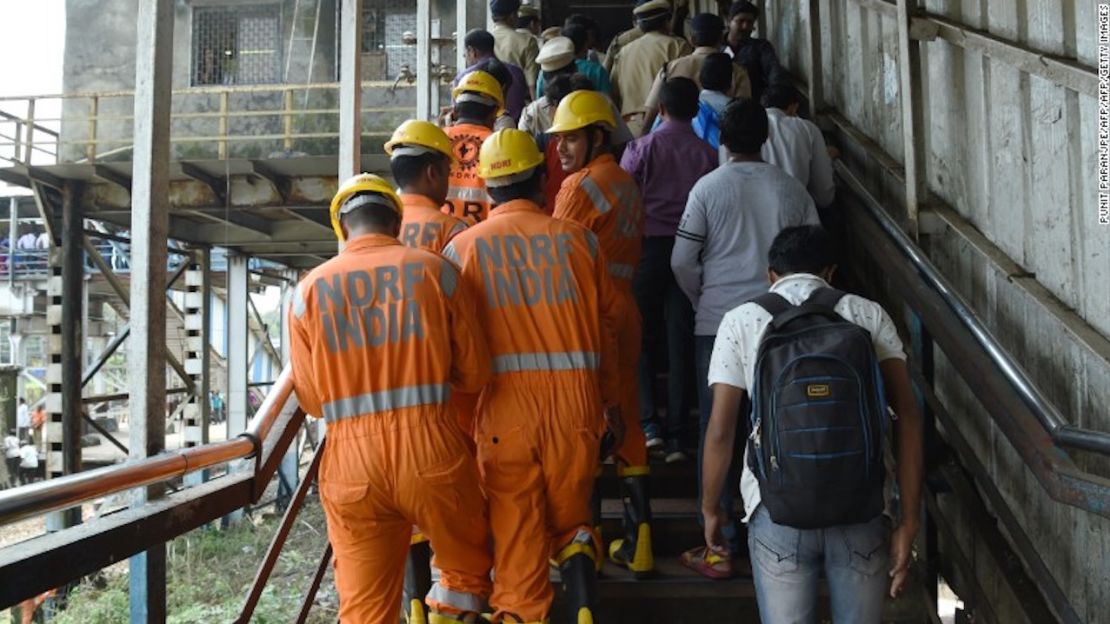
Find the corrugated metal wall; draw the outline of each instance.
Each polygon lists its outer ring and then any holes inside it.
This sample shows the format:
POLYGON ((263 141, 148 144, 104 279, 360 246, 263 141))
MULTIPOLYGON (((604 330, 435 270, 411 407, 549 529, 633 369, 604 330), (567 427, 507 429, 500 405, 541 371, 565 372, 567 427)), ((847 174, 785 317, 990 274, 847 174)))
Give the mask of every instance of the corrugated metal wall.
MULTIPOLYGON (((924 127, 918 132, 925 144, 925 173, 930 191, 971 226, 962 228, 942 224, 922 244, 1003 343, 1073 424, 1110 431, 1110 236, 1110 228, 1096 224, 1096 99, 999 61, 939 39, 922 45, 924 127)), ((1000 489, 1083 622, 1103 621, 1110 610, 1109 520, 1049 501, 1030 472, 974 399, 974 389, 955 378, 943 355, 938 353, 938 390, 950 411, 961 416, 963 431, 991 471, 1000 489)), ((820 0, 824 101, 898 162, 904 161, 897 23, 890 3, 855 0, 820 0)), ((1063 0, 927 0, 926 11, 1047 54, 1076 58, 1091 68, 1096 63, 1096 2, 1063 0)), ((793 74, 809 81, 807 1, 767 0, 764 30, 793 74)), ((860 149, 845 144, 845 159, 897 213, 902 200, 902 188, 860 149)), ((1019 621, 1012 596, 1006 596, 985 569, 979 579, 1003 621, 1019 621)), ((1107 475, 1107 464, 1079 456, 1079 465, 1107 475)))

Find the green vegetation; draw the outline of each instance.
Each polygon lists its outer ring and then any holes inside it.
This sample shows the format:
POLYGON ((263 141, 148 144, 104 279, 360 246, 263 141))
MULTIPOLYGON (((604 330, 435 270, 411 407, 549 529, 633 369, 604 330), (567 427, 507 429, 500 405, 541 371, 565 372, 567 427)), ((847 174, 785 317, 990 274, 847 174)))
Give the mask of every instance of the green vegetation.
MULTIPOLYGON (((279 516, 271 516, 262 522, 244 521, 226 530, 199 529, 168 543, 167 603, 170 623, 225 622, 234 620, 241 610, 259 564, 280 520, 279 516)), ((323 514, 317 500, 309 499, 295 526, 251 621, 262 624, 286 623, 295 618, 326 543, 326 532, 323 514)), ((119 564, 84 582, 71 596, 67 609, 52 620, 58 624, 112 624, 128 621, 128 581, 126 564, 119 564)), ((319 592, 308 622, 321 624, 336 622, 336 601, 330 571, 319 592)))

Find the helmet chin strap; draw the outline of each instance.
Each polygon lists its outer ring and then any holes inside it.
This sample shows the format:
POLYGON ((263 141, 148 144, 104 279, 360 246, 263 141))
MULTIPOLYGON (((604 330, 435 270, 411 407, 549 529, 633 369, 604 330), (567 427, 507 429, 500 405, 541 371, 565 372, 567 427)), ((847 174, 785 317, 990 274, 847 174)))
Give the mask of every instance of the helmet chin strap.
POLYGON ((594 133, 599 131, 596 127, 591 126, 586 129, 588 142, 589 146, 586 159, 582 166, 583 168, 593 161, 596 156, 596 152, 601 146, 595 146, 593 139, 594 133))

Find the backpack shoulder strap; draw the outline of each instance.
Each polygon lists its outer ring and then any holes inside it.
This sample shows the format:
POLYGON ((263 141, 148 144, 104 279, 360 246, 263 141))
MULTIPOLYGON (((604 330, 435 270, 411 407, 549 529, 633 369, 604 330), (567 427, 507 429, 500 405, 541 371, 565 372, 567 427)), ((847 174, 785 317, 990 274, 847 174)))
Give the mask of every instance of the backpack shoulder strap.
POLYGON ((832 309, 836 307, 845 294, 844 292, 830 287, 820 287, 812 293, 805 303, 812 304, 832 309))
POLYGON ((773 292, 767 292, 749 301, 761 307, 774 318, 792 309, 794 306, 782 296, 773 292))

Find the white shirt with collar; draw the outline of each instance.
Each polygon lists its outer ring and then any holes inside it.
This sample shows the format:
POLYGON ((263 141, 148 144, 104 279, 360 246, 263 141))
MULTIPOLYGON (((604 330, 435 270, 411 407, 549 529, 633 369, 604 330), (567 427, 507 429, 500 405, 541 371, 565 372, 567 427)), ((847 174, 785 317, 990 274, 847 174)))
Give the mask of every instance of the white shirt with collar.
POLYGON ((779 108, 768 108, 769 137, 762 149, 762 156, 765 161, 778 166, 805 185, 817 206, 823 208, 831 205, 835 194, 835 183, 831 161, 824 138, 819 128, 812 122, 803 118, 790 116, 779 108))
MULTIPOLYGON (((753 386, 755 362, 761 340, 772 319, 771 315, 757 304, 749 302, 733 309, 724 316, 716 338, 709 369, 708 382, 711 387, 718 382, 747 391, 753 386)), ((893 359, 906 360, 903 345, 891 318, 878 303, 853 294, 846 294, 833 309, 840 316, 870 332, 878 361, 893 359)), ((822 278, 811 274, 800 273, 783 277, 770 287, 770 291, 780 295, 794 306, 805 302, 817 288, 829 286, 822 278)), ((745 523, 749 520, 761 501, 759 486, 755 476, 750 470, 745 455, 740 487, 745 507, 745 523)), ((893 480, 888 476, 887 483, 888 489, 893 480)))
POLYGON ((30 414, 28 405, 24 404, 20 404, 17 409, 17 427, 22 428, 26 428, 31 426, 30 414))
POLYGON ((3 444, 5 457, 11 459, 20 457, 20 443, 17 437, 13 435, 7 435, 4 439, 3 444))

